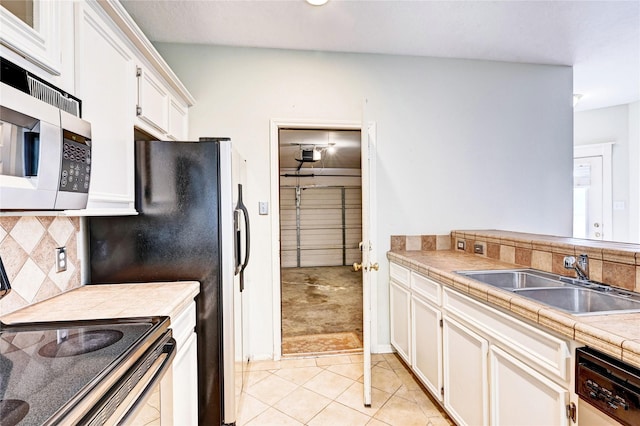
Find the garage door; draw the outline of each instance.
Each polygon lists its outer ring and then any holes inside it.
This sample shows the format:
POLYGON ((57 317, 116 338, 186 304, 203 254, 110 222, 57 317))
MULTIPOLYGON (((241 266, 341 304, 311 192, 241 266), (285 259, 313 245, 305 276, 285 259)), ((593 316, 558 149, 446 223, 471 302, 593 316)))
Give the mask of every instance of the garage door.
POLYGON ((358 245, 361 240, 361 187, 283 187, 280 191, 281 257, 282 267, 334 266, 347 265, 362 261, 358 245))

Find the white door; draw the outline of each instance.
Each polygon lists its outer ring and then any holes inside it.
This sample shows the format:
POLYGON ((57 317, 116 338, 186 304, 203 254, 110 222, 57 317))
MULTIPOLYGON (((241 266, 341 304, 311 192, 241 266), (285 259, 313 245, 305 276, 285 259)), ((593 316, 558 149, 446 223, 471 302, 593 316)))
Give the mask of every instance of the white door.
POLYGON ((573 234, 574 238, 582 238, 602 240, 607 232, 611 238, 611 229, 604 229, 603 222, 603 156, 592 156, 587 157, 574 158, 574 213, 573 234))
POLYGON ((375 231, 375 205, 375 124, 364 121, 361 133, 361 163, 362 185, 362 240, 361 247, 362 251, 363 293, 363 328, 364 380, 364 406, 371 406, 371 307, 372 289, 375 289, 376 277, 375 273, 378 269, 376 254, 377 244, 374 245, 375 231))

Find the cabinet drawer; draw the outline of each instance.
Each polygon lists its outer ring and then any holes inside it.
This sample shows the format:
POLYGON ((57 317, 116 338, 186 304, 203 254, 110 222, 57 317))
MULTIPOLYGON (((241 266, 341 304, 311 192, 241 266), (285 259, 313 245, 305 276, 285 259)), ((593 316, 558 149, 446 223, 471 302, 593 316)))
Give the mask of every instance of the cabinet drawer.
POLYGON ((196 309, 195 302, 193 302, 174 318, 171 318, 171 327, 173 331, 173 336, 177 343, 178 350, 180 350, 194 331, 196 323, 196 309))
POLYGON ((567 342, 540 330, 499 311, 482 304, 449 288, 445 288, 443 294, 443 305, 446 311, 463 320, 470 325, 475 327, 478 332, 489 336, 503 348, 513 353, 517 353, 519 358, 531 361, 531 366, 539 370, 543 370, 555 376, 565 382, 569 380, 568 371, 568 361, 570 354, 567 342))
POLYGON ((409 289, 410 285, 410 271, 406 268, 399 265, 395 263, 391 262, 390 265, 390 275, 391 279, 392 279, 398 283, 402 284, 409 289))
POLYGON ((435 281, 412 271, 411 274, 411 290, 421 296, 432 302, 437 305, 441 305, 441 285, 435 281))

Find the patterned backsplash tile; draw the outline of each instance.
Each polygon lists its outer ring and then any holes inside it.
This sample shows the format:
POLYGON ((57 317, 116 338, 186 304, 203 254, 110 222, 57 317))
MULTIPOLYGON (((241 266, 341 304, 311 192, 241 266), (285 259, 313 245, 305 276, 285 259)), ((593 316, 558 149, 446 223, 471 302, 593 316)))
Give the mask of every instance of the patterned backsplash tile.
POLYGON ((13 290, 0 301, 0 316, 28 305, 51 297, 81 285, 80 274, 81 267, 78 255, 78 242, 80 227, 80 219, 76 217, 56 216, 32 216, 0 217, 0 254, 13 290), (56 273, 55 262, 55 248, 66 246, 67 258, 67 271, 56 273))

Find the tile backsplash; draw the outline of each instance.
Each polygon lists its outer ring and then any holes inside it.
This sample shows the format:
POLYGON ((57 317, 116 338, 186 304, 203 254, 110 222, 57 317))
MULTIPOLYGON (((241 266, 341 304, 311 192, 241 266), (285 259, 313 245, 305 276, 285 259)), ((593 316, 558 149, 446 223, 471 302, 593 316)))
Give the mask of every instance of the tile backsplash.
POLYGON ((495 230, 453 230, 450 235, 397 235, 391 236, 391 251, 440 250, 451 250, 460 251, 509 263, 567 276, 575 276, 575 271, 564 269, 563 260, 565 256, 577 256, 581 254, 587 254, 589 261, 589 274, 591 279, 636 292, 640 292, 640 245, 636 244, 609 242, 495 230))
POLYGON ((0 316, 9 313, 28 305, 51 297, 81 285, 80 275, 81 267, 78 252, 78 243, 80 228, 80 218, 61 216, 0 216, 0 254, 12 287, 11 292, 0 301, 0 316), (57 273, 55 266, 55 248, 66 246, 67 258, 67 271, 57 273))

